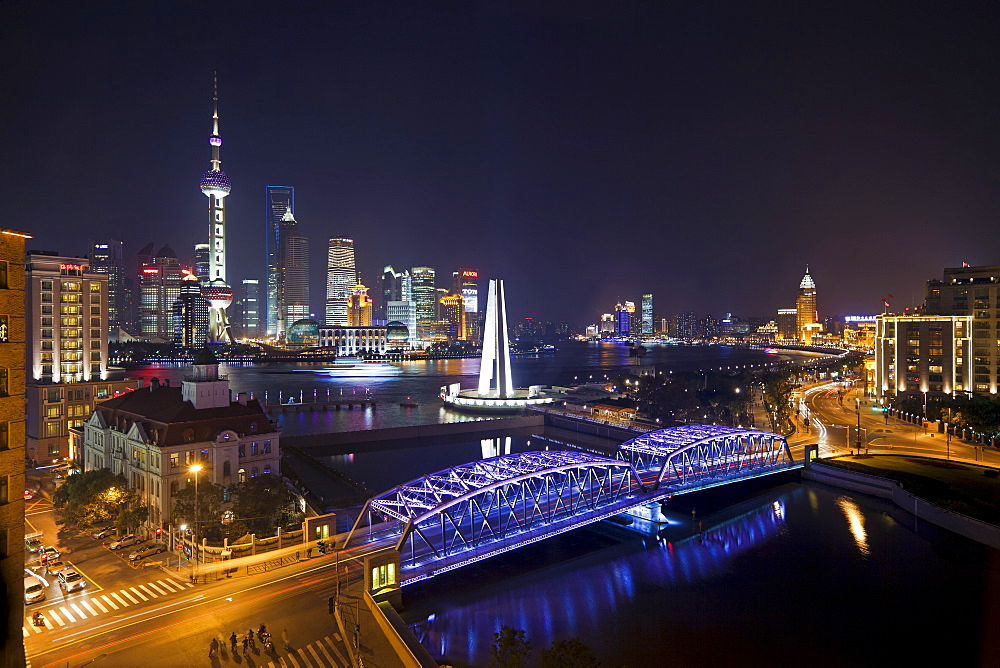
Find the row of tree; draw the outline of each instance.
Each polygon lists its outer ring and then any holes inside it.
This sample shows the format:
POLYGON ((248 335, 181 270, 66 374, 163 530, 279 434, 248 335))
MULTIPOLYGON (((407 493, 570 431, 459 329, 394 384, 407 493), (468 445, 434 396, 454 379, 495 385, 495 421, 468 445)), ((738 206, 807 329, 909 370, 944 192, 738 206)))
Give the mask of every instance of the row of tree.
MULTIPOLYGON (((502 625, 500 631, 494 634, 494 641, 490 651, 490 668, 524 668, 529 664, 533 651, 532 643, 526 637, 525 631, 502 625)), ((568 640, 555 640, 548 649, 541 650, 540 664, 542 668, 592 668, 601 665, 592 649, 575 637, 568 640)))
MULTIPOLYGON (((248 479, 229 489, 204 480, 198 484, 196 501, 194 484, 178 490, 174 497, 172 524, 186 523, 197 527, 198 535, 220 543, 224 537, 233 542, 249 534, 273 536, 276 528, 295 529, 301 526, 303 514, 296 497, 279 478, 272 475, 263 475, 248 479)), ((125 478, 105 468, 69 476, 55 492, 54 503, 61 511, 60 522, 87 527, 112 522, 123 532, 133 531, 149 518, 149 510, 139 492, 128 488, 125 478)))

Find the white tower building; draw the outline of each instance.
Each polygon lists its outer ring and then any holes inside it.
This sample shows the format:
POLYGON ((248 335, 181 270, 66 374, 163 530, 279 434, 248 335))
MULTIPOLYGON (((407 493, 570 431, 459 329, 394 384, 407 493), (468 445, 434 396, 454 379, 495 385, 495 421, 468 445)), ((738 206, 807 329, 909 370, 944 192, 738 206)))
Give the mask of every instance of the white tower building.
POLYGON ((209 142, 212 148, 211 169, 202 174, 200 181, 200 189, 209 199, 209 274, 201 293, 209 303, 209 341, 232 343, 225 309, 232 304, 233 291, 226 281, 225 213, 225 197, 231 192, 231 184, 229 178, 221 169, 220 149, 222 142, 219 129, 217 76, 215 80, 213 102, 213 129, 209 142))

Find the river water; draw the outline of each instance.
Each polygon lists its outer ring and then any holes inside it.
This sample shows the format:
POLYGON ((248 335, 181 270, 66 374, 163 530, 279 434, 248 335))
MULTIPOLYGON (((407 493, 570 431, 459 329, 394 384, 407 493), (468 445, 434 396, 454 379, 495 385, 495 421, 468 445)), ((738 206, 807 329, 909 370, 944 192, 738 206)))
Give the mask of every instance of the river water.
MULTIPOLYGON (((271 403, 286 402, 289 397, 308 402, 314 399, 373 396, 377 408, 280 414, 277 423, 287 435, 340 432, 483 419, 444 408, 438 396, 442 386, 457 382, 468 388, 478 384, 479 358, 463 358, 394 363, 378 376, 329 375, 324 364, 221 365, 221 372, 229 378, 233 391, 247 393, 271 403), (398 404, 408 399, 417 403, 417 407, 403 407, 398 404)), ((649 353, 641 358, 629 357, 627 346, 611 343, 563 342, 557 352, 512 359, 512 373, 516 385, 569 385, 601 381, 627 368, 637 372, 655 369, 659 372, 766 365, 789 359, 807 359, 819 355, 800 352, 768 353, 762 350, 714 346, 649 346, 649 353)), ((128 371, 129 375, 147 380, 155 377, 178 385, 191 367, 178 365, 147 365, 128 371)))

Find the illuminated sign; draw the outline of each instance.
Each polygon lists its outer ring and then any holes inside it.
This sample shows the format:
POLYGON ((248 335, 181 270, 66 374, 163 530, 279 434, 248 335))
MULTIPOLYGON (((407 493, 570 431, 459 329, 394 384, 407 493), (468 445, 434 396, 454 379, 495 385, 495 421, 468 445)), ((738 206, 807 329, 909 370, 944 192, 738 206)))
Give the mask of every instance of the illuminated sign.
POLYGON ((75 271, 84 271, 84 265, 72 264, 61 264, 60 269, 64 271, 68 270, 75 271))
POLYGON ((877 317, 873 315, 869 316, 845 316, 844 319, 845 322, 876 322, 877 317))
POLYGON ((157 274, 159 273, 159 269, 155 268, 144 268, 142 273, 149 274, 157 274))
POLYGON ((463 270, 462 275, 464 277, 478 278, 478 271, 463 270))

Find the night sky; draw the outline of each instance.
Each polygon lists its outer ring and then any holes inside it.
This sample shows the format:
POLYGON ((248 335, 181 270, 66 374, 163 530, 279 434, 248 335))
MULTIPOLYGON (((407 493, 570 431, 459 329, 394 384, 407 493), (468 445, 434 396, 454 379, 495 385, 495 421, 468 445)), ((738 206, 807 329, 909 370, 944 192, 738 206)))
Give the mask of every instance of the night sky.
POLYGON ((463 266, 506 280, 510 315, 588 324, 620 300, 654 293, 657 311, 767 316, 793 303, 806 263, 817 281, 820 315, 880 312, 881 298, 892 293, 894 309, 922 301, 923 284, 946 266, 1000 264, 997 227, 1000 138, 998 3, 488 2, 38 2, 0 1, 0 48, 2 52, 2 225, 35 234, 28 247, 84 255, 91 240, 123 239, 130 257, 149 241, 170 244, 184 259, 207 234, 207 201, 196 185, 210 158, 212 72, 219 70, 222 162, 234 185, 228 200, 229 282, 264 277, 264 186, 295 185, 297 219, 312 242, 312 308, 322 311, 325 247, 328 236, 354 237, 362 279, 371 287, 381 266, 434 266, 442 277, 463 266))

